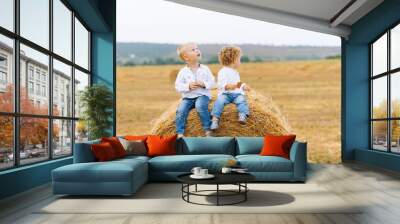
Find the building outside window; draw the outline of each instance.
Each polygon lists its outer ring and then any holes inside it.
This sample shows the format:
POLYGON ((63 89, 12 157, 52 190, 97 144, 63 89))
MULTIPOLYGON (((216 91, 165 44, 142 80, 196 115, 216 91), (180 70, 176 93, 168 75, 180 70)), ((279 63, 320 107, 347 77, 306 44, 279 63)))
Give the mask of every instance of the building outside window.
POLYGON ((29 66, 28 75, 30 80, 33 80, 34 78, 34 70, 32 66, 29 66))
POLYGON ((5 70, 7 67, 7 56, 3 54, 0 54, 0 67, 4 68, 5 70))
POLYGON ((39 81, 40 81, 40 74, 41 74, 39 69, 36 69, 36 80, 39 81))
POLYGON ((7 84, 7 70, 8 66, 7 56, 3 54, 0 54, 0 89, 5 89, 7 84))
POLYGON ((29 81, 28 84, 28 90, 29 94, 34 94, 34 83, 31 81, 29 81))
POLYGON ((44 73, 43 72, 41 76, 42 78, 42 82, 45 83, 46 81, 46 76, 48 76, 44 73))
POLYGON ((40 84, 36 84, 36 94, 38 97, 41 93, 40 88, 40 84))
POLYGON ((42 96, 46 97, 46 86, 42 85, 42 96))
POLYGON ((6 85, 7 83, 7 75, 4 71, 0 71, 0 84, 2 85, 6 85))

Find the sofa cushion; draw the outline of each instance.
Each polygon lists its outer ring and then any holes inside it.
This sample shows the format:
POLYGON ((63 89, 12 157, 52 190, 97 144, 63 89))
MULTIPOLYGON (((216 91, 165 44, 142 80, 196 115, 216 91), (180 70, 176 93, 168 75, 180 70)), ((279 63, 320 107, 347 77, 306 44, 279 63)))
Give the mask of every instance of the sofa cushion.
POLYGON ((93 144, 91 145, 91 149, 96 159, 96 161, 100 161, 101 162, 113 160, 117 158, 118 158, 115 151, 110 143, 106 142, 104 142, 97 144, 93 144))
POLYGON ((145 142, 148 136, 148 135, 135 136, 133 135, 126 135, 124 138, 124 139, 129 140, 140 140, 145 142))
POLYGON ((239 155, 235 157, 238 161, 241 168, 247 168, 249 172, 292 172, 293 170, 293 165, 292 161, 289 160, 282 157, 272 156, 249 155, 239 155))
POLYGON ((175 155, 176 153, 176 145, 177 135, 172 135, 174 136, 149 136, 146 141, 148 148, 148 156, 154 157, 155 156, 171 155, 175 155))
POLYGON ((194 155, 205 154, 217 154, 234 155, 235 151, 235 142, 233 137, 185 137, 178 140, 177 154, 194 155))
POLYGON ((72 164, 57 168, 52 173, 53 177, 53 181, 62 182, 128 182, 132 181, 132 176, 136 173, 143 172, 142 176, 143 175, 147 175, 147 163, 139 159, 132 159, 128 160, 121 159, 123 160, 117 160, 105 162, 101 162, 81 163, 72 164))
POLYGON ((123 137, 124 139, 129 140, 139 140, 144 142, 145 144, 146 149, 148 149, 148 147, 146 141, 149 136, 154 136, 152 135, 127 135, 123 137))
POLYGON ((236 147, 236 155, 253 154, 258 154, 260 153, 264 143, 264 138, 262 137, 236 137, 237 144, 236 147))
POLYGON ((149 170, 153 172, 156 171, 171 172, 169 171, 180 172, 191 172, 192 167, 202 167, 208 169, 213 172, 219 171, 227 162, 227 161, 231 159, 236 159, 230 155, 220 155, 210 154, 208 155, 185 155, 163 156, 155 157, 149 160, 149 170))
POLYGON ((283 157, 287 159, 290 159, 290 155, 289 157, 291 147, 294 141, 295 141, 296 135, 284 135, 278 136, 266 135, 264 138, 264 144, 262 149, 260 155, 265 156, 278 156, 283 157))
POLYGON ((121 158, 126 156, 126 152, 118 137, 104 137, 100 139, 102 143, 105 142, 109 143, 112 147, 114 151, 117 158, 121 158))
POLYGON ((126 155, 138 155, 143 156, 147 155, 147 151, 146 144, 144 141, 140 140, 127 140, 123 138, 119 138, 120 141, 126 151, 126 155))
POLYGON ((135 167, 137 163, 137 161, 139 161, 143 163, 148 163, 148 161, 150 158, 146 156, 129 156, 115 160, 111 161, 115 163, 127 164, 129 166, 135 167))

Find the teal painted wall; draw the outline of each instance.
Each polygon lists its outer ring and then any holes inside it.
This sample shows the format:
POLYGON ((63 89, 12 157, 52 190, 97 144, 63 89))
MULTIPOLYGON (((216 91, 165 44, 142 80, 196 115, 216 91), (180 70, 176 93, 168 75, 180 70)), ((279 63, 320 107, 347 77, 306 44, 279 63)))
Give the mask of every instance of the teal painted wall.
POLYGON ((93 32, 91 40, 92 42, 92 71, 93 75, 92 80, 93 83, 99 83, 104 84, 109 87, 113 94, 114 103, 113 110, 113 115, 110 119, 112 120, 113 125, 109 129, 109 133, 115 136, 116 134, 116 1, 100 0, 97 5, 99 10, 103 16, 105 22, 109 28, 109 32, 93 32))
POLYGON ((383 156, 373 151, 369 150, 370 144, 370 138, 369 107, 370 103, 369 82, 369 43, 393 25, 400 22, 400 0, 385 0, 385 1, 361 19, 351 27, 352 31, 348 40, 342 39, 342 156, 343 160, 356 160, 389 169, 398 170, 400 163, 399 157, 393 155, 389 160, 387 155, 383 156))
MULTIPOLYGON (((93 73, 92 82, 97 83, 103 84, 107 86, 112 90, 114 97, 114 103, 116 99, 115 94, 116 94, 115 85, 115 75, 114 44, 114 37, 113 33, 92 33, 92 75, 93 73)), ((116 121, 115 116, 115 102, 114 105, 114 109, 112 119, 114 124, 109 130, 109 134, 115 135, 115 125, 116 121)))
MULTIPOLYGON (((116 9, 116 0, 66 0, 79 15, 92 32, 92 49, 91 53, 92 59, 91 69, 93 74, 92 79, 92 83, 103 83, 110 87, 115 95, 115 54, 116 9)), ((51 180, 51 171, 56 168, 62 166, 72 163, 72 157, 62 159, 49 161, 42 163, 26 166, 0 172, 0 199, 16 194, 47 183, 51 180)), ((113 118, 114 126, 109 128, 111 133, 115 132, 115 108, 113 118)))
POLYGON ((64 159, 49 161, 42 163, 32 165, 4 171, 0 172, 0 181, 1 185, 0 195, 0 199, 11 196, 13 195, 30 189, 47 183, 51 180, 51 171, 56 168, 62 166, 67 165, 72 163, 72 157, 64 158, 64 159))

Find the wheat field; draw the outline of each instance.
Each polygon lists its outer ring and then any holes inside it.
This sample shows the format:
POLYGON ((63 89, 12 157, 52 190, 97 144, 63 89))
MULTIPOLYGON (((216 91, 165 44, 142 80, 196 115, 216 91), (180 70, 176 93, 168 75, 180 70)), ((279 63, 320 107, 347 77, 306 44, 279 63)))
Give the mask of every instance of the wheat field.
MULTIPOLYGON (((334 60, 292 61, 253 63, 242 64, 239 70, 242 80, 249 85, 259 93, 271 96, 276 104, 277 103, 288 120, 299 140, 308 142, 308 161, 316 163, 341 163, 340 142, 340 113, 341 109, 340 100, 340 81, 341 67, 340 60, 334 60)), ((117 67, 117 135, 132 134, 143 134, 149 132, 155 120, 174 102, 180 98, 174 89, 174 75, 182 65, 165 65, 161 66, 151 66, 117 67)), ((210 65, 211 70, 216 74, 221 65, 210 65)))

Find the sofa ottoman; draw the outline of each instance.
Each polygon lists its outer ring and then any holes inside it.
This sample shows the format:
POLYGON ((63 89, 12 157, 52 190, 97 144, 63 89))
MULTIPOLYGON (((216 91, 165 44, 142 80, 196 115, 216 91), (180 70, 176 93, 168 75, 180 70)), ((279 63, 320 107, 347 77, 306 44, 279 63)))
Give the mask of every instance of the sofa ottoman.
POLYGON ((53 187, 53 193, 56 194, 81 195, 130 195, 134 193, 143 185, 148 181, 148 168, 147 157, 137 157, 133 156, 117 160, 105 162, 76 163, 60 167, 52 171, 53 187))

